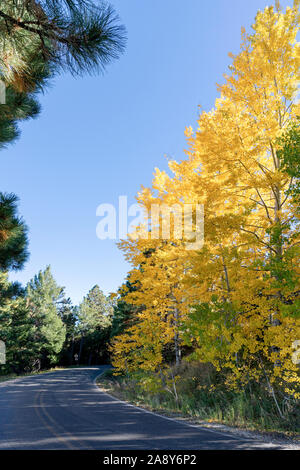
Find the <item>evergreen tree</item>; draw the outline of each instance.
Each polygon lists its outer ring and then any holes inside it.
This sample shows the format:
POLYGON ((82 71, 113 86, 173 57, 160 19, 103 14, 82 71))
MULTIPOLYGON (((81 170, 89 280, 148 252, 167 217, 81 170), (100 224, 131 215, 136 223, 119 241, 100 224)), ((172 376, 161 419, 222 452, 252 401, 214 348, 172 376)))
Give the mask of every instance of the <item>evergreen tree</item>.
POLYGON ((291 122, 287 130, 284 134, 279 140, 279 144, 282 148, 278 151, 281 164, 281 168, 286 172, 291 179, 290 185, 286 195, 293 195, 294 201, 298 207, 298 212, 300 209, 300 140, 300 118, 298 115, 297 120, 291 122))
POLYGON ((113 313, 111 331, 111 338, 118 335, 122 334, 125 330, 133 325, 136 320, 137 313, 143 309, 135 305, 129 303, 125 300, 128 293, 131 293, 137 290, 136 284, 130 282, 130 276, 127 276, 127 279, 123 287, 118 290, 118 295, 117 299, 113 308, 113 313))
POLYGON ((124 27, 120 25, 113 8, 102 3, 97 6, 88 0, 42 0, 38 2, 34 0, 7 0, 0 5, 0 81, 6 86, 6 101, 1 105, 0 128, 0 148, 16 139, 19 134, 18 121, 37 116, 40 108, 36 98, 36 93, 44 89, 48 82, 54 75, 62 70, 69 71, 74 75, 80 75, 86 72, 90 73, 103 69, 113 59, 117 58, 124 48, 125 38, 125 32, 124 27))
POLYGON ((87 361, 90 365, 94 359, 97 358, 96 362, 107 357, 107 344, 110 332, 111 320, 113 309, 110 299, 106 297, 97 284, 90 291, 79 306, 78 315, 78 327, 81 336, 79 350, 79 362, 87 361))
MULTIPOLYGON (((34 118, 38 115, 40 108, 39 104, 36 98, 36 93, 31 93, 17 92, 10 86, 6 87, 5 99, 5 103, 0 105, 0 149, 5 148, 7 144, 12 142, 19 136, 20 132, 18 126, 19 121, 34 118)), ((0 80, 1 78, 1 72, 0 74, 0 80)))
POLYGON ((27 284, 26 291, 26 297, 35 325, 35 341, 39 346, 41 366, 45 366, 57 362, 59 353, 60 353, 64 343, 66 335, 66 328, 59 314, 59 306, 62 300, 64 293, 64 289, 57 284, 52 275, 50 266, 47 266, 45 271, 41 271, 27 284))
POLYGON ((18 198, 13 194, 6 194, 0 193, 0 270, 5 271, 12 269, 21 269, 28 257, 28 253, 27 249, 28 245, 27 232, 27 228, 24 222, 17 214, 17 204, 18 198))
POLYGON ((82 302, 79 307, 79 317, 80 327, 81 331, 86 332, 92 331, 98 327, 105 327, 110 325, 112 312, 112 308, 110 302, 104 294, 100 289, 98 285, 95 285, 84 298, 82 302))
POLYGON ((35 328, 33 319, 27 306, 24 297, 24 290, 17 284, 8 282, 6 273, 0 273, 0 339, 5 342, 6 348, 6 364, 1 366, 0 372, 12 372, 19 373, 25 371, 31 371, 34 367, 35 361, 38 356, 38 347, 35 341, 35 328))
POLYGON ((75 342, 76 330, 76 324, 78 316, 77 311, 77 307, 73 306, 70 298, 63 298, 60 304, 58 312, 61 319, 66 329, 66 336, 65 340, 60 356, 60 363, 71 365, 73 361, 74 353, 75 342))
POLYGON ((5 342, 7 351, 7 364, 1 368, 1 371, 13 371, 18 373, 26 369, 32 369, 37 350, 34 341, 34 325, 32 320, 24 298, 24 292, 17 283, 8 283, 6 271, 13 269, 21 269, 28 256, 27 248, 28 244, 27 235, 27 228, 22 219, 17 216, 17 197, 12 194, 6 194, 0 193, 0 339, 5 342))
POLYGON ((103 68, 113 59, 117 58, 124 48, 125 34, 124 27, 119 24, 118 18, 112 7, 100 2, 97 6, 91 0, 42 0, 38 2, 34 0, 7 0, 0 8, 0 66, 5 82, 11 85, 20 91, 32 91, 45 76, 61 69, 70 71, 74 74, 90 73, 103 68))

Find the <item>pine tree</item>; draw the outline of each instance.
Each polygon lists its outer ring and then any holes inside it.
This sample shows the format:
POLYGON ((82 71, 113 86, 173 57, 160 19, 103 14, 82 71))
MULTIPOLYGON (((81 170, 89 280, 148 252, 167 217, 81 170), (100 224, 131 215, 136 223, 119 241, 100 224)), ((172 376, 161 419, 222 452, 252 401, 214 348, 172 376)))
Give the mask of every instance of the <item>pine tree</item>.
POLYGON ((125 31, 112 7, 103 3, 97 6, 88 0, 43 0, 38 2, 34 0, 8 0, 0 5, 0 81, 6 86, 6 102, 0 105, 1 109, 0 124, 0 148, 16 139, 19 134, 18 121, 37 116, 40 108, 35 95, 45 88, 52 77, 61 71, 70 71, 74 76, 104 70, 106 66, 112 59, 116 59, 123 50, 125 42, 125 31))
POLYGON ((17 283, 9 283, 6 274, 0 272, 0 339, 5 342, 6 348, 6 364, 1 367, 1 372, 13 372, 18 374, 25 371, 29 371, 33 369, 39 352, 38 347, 35 341, 35 331, 34 322, 26 303, 23 290, 17 283))
POLYGON ((286 172, 291 179, 290 185, 287 191, 287 195, 292 195, 294 199, 294 203, 297 205, 296 210, 300 209, 300 116, 295 121, 291 122, 288 128, 278 141, 279 145, 278 153, 281 167, 282 170, 286 172))
POLYGON ((87 332, 93 330, 98 327, 106 326, 110 323, 110 319, 112 314, 112 308, 108 300, 104 294, 100 289, 98 285, 95 285, 88 293, 79 306, 79 317, 80 327, 83 332, 87 332))
POLYGON ((113 59, 117 58, 124 48, 125 36, 125 29, 120 23, 113 7, 101 2, 98 6, 89 0, 42 0, 38 2, 34 0, 8 0, 0 7, 0 65, 6 83, 13 84, 14 88, 23 91, 30 91, 36 88, 36 82, 45 77, 45 70, 51 73, 60 69, 68 70, 75 74, 86 72, 92 73, 102 69, 113 59))
POLYGON ((40 356, 39 356, 42 367, 56 362, 62 349, 66 335, 66 328, 59 314, 59 307, 63 297, 64 289, 58 285, 52 275, 50 266, 47 266, 45 270, 40 272, 27 284, 26 291, 26 300, 32 316, 34 320, 35 330, 35 343, 39 346, 40 356))
POLYGON ((5 94, 5 103, 0 104, 0 150, 6 147, 7 144, 12 142, 19 137, 20 132, 17 124, 21 121, 36 117, 39 113, 40 107, 35 93, 30 93, 18 92, 13 89, 12 86, 7 86, 5 94))
POLYGON ((28 257, 28 253, 27 249, 28 245, 27 232, 27 228, 24 222, 17 214, 17 204, 18 198, 13 194, 6 194, 0 193, 0 270, 4 271, 21 269, 28 257))
POLYGON ((76 329, 76 324, 78 317, 77 308, 73 306, 70 298, 63 297, 59 304, 58 311, 60 317, 66 329, 66 335, 65 340, 60 356, 60 363, 71 365, 73 361, 75 343, 76 329))
POLYGON ((6 194, 0 193, 0 339, 5 342, 7 353, 7 365, 2 367, 2 371, 13 371, 19 373, 27 368, 32 369, 37 350, 34 341, 34 326, 24 299, 24 293, 18 284, 9 283, 7 279, 7 271, 21 269, 28 257, 27 246, 28 246, 27 233, 27 228, 24 222, 17 214, 17 197, 12 194, 6 194))
POLYGON ((136 317, 138 313, 143 307, 141 308, 127 302, 126 299, 127 294, 136 291, 138 288, 138 286, 130 281, 130 277, 128 274, 125 284, 120 288, 115 296, 113 308, 113 312, 111 330, 111 339, 119 335, 132 325, 136 321, 136 317))
POLYGON ((95 285, 83 300, 79 306, 78 313, 78 327, 81 336, 79 354, 79 362, 83 362, 84 358, 90 365, 95 356, 99 361, 102 358, 107 356, 107 344, 110 332, 111 320, 113 309, 110 299, 106 297, 97 284, 95 285))

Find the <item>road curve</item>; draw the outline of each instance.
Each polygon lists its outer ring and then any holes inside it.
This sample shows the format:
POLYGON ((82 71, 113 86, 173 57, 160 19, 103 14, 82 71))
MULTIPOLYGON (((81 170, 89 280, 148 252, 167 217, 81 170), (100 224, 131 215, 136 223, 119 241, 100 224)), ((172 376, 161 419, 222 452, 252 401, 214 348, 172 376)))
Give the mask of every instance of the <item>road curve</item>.
POLYGON ((94 383, 95 377, 101 373, 105 366, 64 370, 14 380, 0 384, 0 449, 68 449, 136 450, 140 449, 149 450, 244 449, 275 449, 279 447, 274 444, 269 444, 253 439, 240 437, 200 427, 191 426, 150 413, 124 403, 99 390, 94 383))

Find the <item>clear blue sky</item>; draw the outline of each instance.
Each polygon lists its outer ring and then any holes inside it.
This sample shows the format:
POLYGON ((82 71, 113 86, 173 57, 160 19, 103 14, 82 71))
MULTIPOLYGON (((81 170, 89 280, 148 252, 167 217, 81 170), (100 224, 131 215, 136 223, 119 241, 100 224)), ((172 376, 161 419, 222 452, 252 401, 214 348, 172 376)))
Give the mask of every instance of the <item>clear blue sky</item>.
MULTIPOLYGON (((0 184, 1 191, 15 192, 20 198, 20 212, 30 229, 30 259, 22 271, 10 276, 24 284, 39 270, 50 264, 56 278, 76 304, 96 282, 106 293, 117 290, 129 269, 114 241, 102 241, 96 238, 96 207, 103 202, 117 204, 119 195, 127 195, 130 203, 134 202, 134 198, 141 184, 150 185, 154 167, 166 168, 166 156, 179 159, 183 157, 185 127, 191 125, 195 128, 199 104, 206 110, 212 107, 217 96, 216 83, 220 82, 230 63, 228 52, 239 52, 241 25, 250 28, 257 10, 266 7, 266 0, 185 0, 112 0, 128 32, 127 50, 120 60, 109 66, 105 75, 75 79, 67 75, 58 77, 45 95, 41 96, 42 112, 38 119, 23 124, 21 137, 16 144, 1 152, 1 165, 0 184)), ((283 0, 283 6, 293 3, 283 0)))

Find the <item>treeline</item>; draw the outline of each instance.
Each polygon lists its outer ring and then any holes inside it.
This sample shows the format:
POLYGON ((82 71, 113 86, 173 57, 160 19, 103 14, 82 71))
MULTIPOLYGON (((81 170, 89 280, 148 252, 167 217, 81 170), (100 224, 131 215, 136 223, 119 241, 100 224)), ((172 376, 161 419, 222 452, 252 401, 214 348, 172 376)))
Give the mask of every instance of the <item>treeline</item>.
MULTIPOLYGON (((190 127, 186 129, 187 147, 183 161, 169 161, 170 173, 156 169, 152 187, 142 188, 137 199, 148 216, 144 226, 137 227, 134 234, 119 245, 132 265, 128 280, 135 289, 123 287, 123 299, 137 309, 130 326, 113 340, 112 354, 117 373, 135 380, 135 389, 149 393, 152 391, 158 398, 165 393, 181 405, 190 396, 189 406, 201 414, 201 404, 196 404, 204 393, 207 401, 230 390, 249 397, 247 404, 255 415, 259 406, 257 400, 265 396, 268 402, 272 402, 276 413, 284 417, 285 413, 294 418, 299 405, 300 296, 299 271, 299 42, 296 41, 299 29, 299 1, 283 12, 279 5, 258 12, 251 34, 242 31, 241 53, 229 56, 233 59, 223 85, 219 85, 220 96, 210 112, 202 112, 199 117, 196 132, 190 127), (181 215, 186 204, 204 207, 204 247, 187 249, 197 225, 195 212, 187 234, 184 218, 180 218, 181 227, 178 228, 178 214, 181 215), (153 207, 172 208, 170 237, 164 236, 164 226, 170 213, 162 211, 154 223, 152 218, 153 207), (202 375, 195 374, 195 367, 191 376, 182 377, 182 370, 185 370, 189 360, 199 365, 202 375), (185 359, 185 369, 180 366, 183 357, 185 359)), ((261 411, 258 421, 268 415, 267 408, 261 411)))
POLYGON ((44 271, 40 271, 24 288, 18 284, 9 282, 6 274, 1 273, 0 282, 1 297, 0 302, 0 339, 6 343, 6 364, 1 366, 0 371, 5 374, 12 372, 18 374, 25 372, 37 371, 56 365, 68 366, 73 365, 86 365, 106 363, 109 358, 107 347, 112 333, 113 314, 115 306, 113 301, 110 297, 106 297, 97 285, 91 289, 78 306, 73 306, 70 299, 66 297, 63 287, 59 286, 52 275, 49 265, 44 271))
MULTIPOLYGON (((96 4, 89 0, 43 0, 37 1, 17 0, 7 0, 0 5, 0 79, 1 83, 0 112, 0 148, 3 149, 18 138, 20 134, 19 123, 24 120, 37 117, 40 111, 38 94, 46 90, 51 79, 64 70, 75 76, 101 71, 125 49, 125 30, 112 7, 105 3, 96 4)), ((9 270, 21 270, 28 258, 28 228, 17 212, 17 195, 0 193, 0 340, 6 343, 7 364, 1 366, 1 372, 13 371, 17 373, 43 368, 59 362, 71 364, 74 351, 78 351, 78 361, 91 362, 106 357, 101 341, 110 321, 108 301, 96 286, 77 309, 72 306, 70 300, 66 298, 62 287, 58 286, 52 275, 49 267, 39 273, 24 287, 8 281, 9 270), (95 304, 100 318, 95 319, 95 304)))

